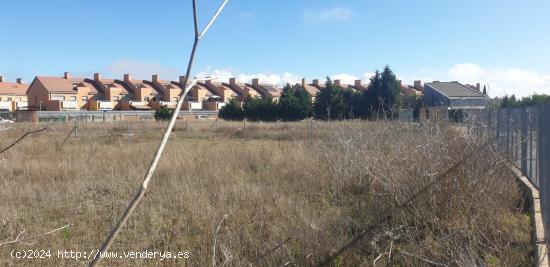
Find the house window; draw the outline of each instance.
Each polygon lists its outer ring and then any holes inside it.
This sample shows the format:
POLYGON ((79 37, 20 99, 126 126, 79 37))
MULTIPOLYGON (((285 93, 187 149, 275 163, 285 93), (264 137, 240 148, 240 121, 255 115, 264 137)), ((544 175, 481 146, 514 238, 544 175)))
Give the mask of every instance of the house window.
POLYGON ((144 97, 144 101, 147 102, 148 102, 150 98, 148 97, 144 97))
POLYGON ((21 98, 16 98, 16 101, 21 102, 21 98))
POLYGON ((12 101, 12 97, 7 97, 7 101, 12 101))
POLYGON ((58 96, 54 95, 50 98, 52 98, 52 100, 63 101, 65 100, 65 96, 58 96))
POLYGON ((76 96, 71 96, 70 99, 72 101, 76 101, 76 96))
POLYGON ((87 102, 88 100, 88 96, 82 96, 81 98, 83 102, 87 102))

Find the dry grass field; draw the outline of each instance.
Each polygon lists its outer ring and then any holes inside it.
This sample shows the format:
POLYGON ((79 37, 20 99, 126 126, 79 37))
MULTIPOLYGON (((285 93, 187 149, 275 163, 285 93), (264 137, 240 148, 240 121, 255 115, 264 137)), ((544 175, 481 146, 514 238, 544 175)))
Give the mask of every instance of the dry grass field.
MULTIPOLYGON (((532 265, 530 217, 524 211, 521 193, 504 160, 484 141, 440 124, 413 125, 396 122, 313 122, 311 129, 308 122, 290 123, 247 123, 246 138, 241 122, 188 122, 179 122, 144 200, 134 213, 111 249, 116 252, 151 251, 189 252, 189 259, 105 259, 102 266, 312 266, 322 264, 334 266, 475 266, 528 266, 532 265)), ((134 122, 128 138, 126 122, 79 124, 79 136, 73 136, 63 143, 73 124, 53 124, 44 132, 29 136, 15 147, 0 155, 0 243, 34 236, 68 224, 68 228, 36 239, 0 247, 0 266, 84 266, 88 259, 58 259, 56 250, 92 251, 98 248, 140 185, 166 123, 134 122), (13 259, 9 253, 22 250, 52 250, 51 259, 13 259)), ((14 129, 0 131, 0 147, 6 146, 30 128, 37 129, 42 125, 15 124, 14 129)))

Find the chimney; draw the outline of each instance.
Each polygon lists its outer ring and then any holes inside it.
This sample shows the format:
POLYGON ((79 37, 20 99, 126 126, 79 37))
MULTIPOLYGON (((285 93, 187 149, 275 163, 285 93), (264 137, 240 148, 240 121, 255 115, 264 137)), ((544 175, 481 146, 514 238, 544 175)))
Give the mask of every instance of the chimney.
POLYGON ((125 82, 130 82, 131 80, 131 75, 129 74, 124 74, 123 79, 125 82))
POLYGON ((355 80, 354 84, 356 88, 361 88, 362 87, 361 80, 355 80))
POLYGON ((70 79, 71 77, 70 73, 68 72, 64 72, 64 78, 66 79, 70 79))
POLYGON ((318 87, 319 85, 319 79, 314 79, 312 82, 314 86, 318 87))
POLYGON ((231 85, 235 85, 236 81, 237 80, 233 77, 234 78, 229 78, 229 84, 231 85))
POLYGON ((18 84, 22 84, 22 78, 17 78, 16 81, 18 84))
POLYGON ((0 82, 4 82, 4 77, 2 76, 0 76, 0 82))
POLYGON ((154 83, 159 81, 159 75, 158 74, 154 74, 153 76, 152 74, 152 82, 154 82, 154 83))
POLYGON ((180 85, 185 87, 188 85, 184 84, 185 82, 186 76, 179 76, 179 81, 180 85))
POLYGON ((419 90, 422 90, 422 81, 420 80, 415 80, 414 83, 414 87, 419 90))
POLYGON ((306 83, 306 79, 304 78, 302 78, 302 84, 301 82, 302 87, 306 88, 305 87, 306 83))
POLYGON ((480 83, 476 83, 476 89, 479 93, 480 89, 480 83))
POLYGON ((334 86, 339 87, 341 86, 341 82, 338 78, 338 80, 334 80, 333 82, 334 86))
POLYGON ((259 84, 259 79, 258 78, 254 78, 253 80, 252 78, 252 85, 254 86, 258 86, 259 84))
POLYGON ((206 79, 205 82, 206 85, 211 85, 212 84, 212 80, 210 79, 206 79))
POLYGON ((99 73, 94 73, 94 81, 100 81, 101 79, 101 74, 99 73))

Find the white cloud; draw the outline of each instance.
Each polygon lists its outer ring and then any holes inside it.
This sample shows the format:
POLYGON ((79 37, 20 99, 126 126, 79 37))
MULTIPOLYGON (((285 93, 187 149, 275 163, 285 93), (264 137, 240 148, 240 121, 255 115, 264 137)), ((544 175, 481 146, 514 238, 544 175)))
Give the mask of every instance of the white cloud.
MULTIPOLYGON (((243 73, 235 73, 232 71, 225 69, 214 69, 209 67, 205 70, 200 72, 196 75, 199 79, 210 78, 214 78, 218 81, 227 82, 230 78, 235 77, 238 82, 245 83, 250 83, 253 78, 258 78, 261 83, 276 85, 280 87, 284 87, 288 83, 292 84, 301 83, 302 76, 288 72, 282 74, 272 73, 257 73, 253 74, 243 73)), ((370 84, 370 79, 374 74, 374 72, 365 72, 361 77, 346 73, 331 75, 328 76, 333 80, 339 79, 342 84, 354 84, 355 80, 361 79, 363 84, 370 84)), ((320 79, 321 82, 324 82, 325 77, 307 78, 308 83, 313 79, 320 79)))
POLYGON ((350 74, 342 73, 343 74, 339 74, 330 76, 331 79, 334 80, 340 80, 342 84, 354 84, 354 81, 358 79, 358 77, 354 75, 350 74))
POLYGON ((346 22, 350 20, 354 16, 355 12, 350 8, 344 7, 334 6, 336 7, 321 9, 307 9, 304 15, 305 21, 310 24, 320 23, 327 22, 346 22))
POLYGON ((114 62, 105 69, 113 78, 117 78, 121 79, 124 74, 131 74, 133 78, 144 79, 151 79, 151 75, 158 74, 163 79, 177 80, 181 72, 174 68, 167 67, 155 62, 146 62, 137 60, 129 59, 121 59, 114 62))
POLYGON ((366 84, 370 84, 370 78, 372 78, 375 74, 375 72, 365 72, 363 75, 363 82, 366 84))
POLYGON ((246 83, 250 83, 253 78, 258 78, 261 83, 276 85, 282 87, 288 83, 295 84, 301 81, 301 77, 291 73, 287 72, 282 74, 270 73, 259 73, 253 74, 239 73, 235 73, 229 70, 221 69, 212 69, 212 67, 209 67, 205 70, 200 72, 196 75, 199 79, 203 79, 207 77, 215 78, 217 81, 226 82, 230 79, 229 78, 235 77, 238 82, 246 83))
POLYGON ((488 86, 490 96, 501 96, 514 94, 519 97, 527 96, 536 93, 543 93, 550 94, 550 75, 540 73, 516 68, 485 68, 473 63, 467 63, 463 64, 456 64, 448 71, 450 80, 457 80, 466 83, 475 83, 479 82, 488 86))
POLYGON ((234 77, 234 75, 231 71, 222 69, 214 69, 214 71, 210 65, 206 70, 202 71, 195 75, 198 79, 213 78, 217 81, 224 82, 228 82, 229 78, 234 77))

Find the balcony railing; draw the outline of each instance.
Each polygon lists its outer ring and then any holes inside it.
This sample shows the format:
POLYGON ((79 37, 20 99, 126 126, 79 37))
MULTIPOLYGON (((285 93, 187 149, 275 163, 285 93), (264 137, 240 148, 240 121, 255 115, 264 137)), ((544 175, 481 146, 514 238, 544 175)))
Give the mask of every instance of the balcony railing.
POLYGON ((169 102, 165 101, 161 101, 159 102, 161 106, 173 106, 177 105, 177 101, 169 102))
POLYGON ((11 102, 0 102, 0 110, 10 110, 11 108, 11 103, 13 102, 9 101, 11 102))
POLYGON ((101 110, 110 110, 114 109, 114 103, 110 101, 99 101, 98 104, 98 109, 101 110))
POLYGON ((79 109, 77 101, 61 101, 61 108, 64 109, 79 109))
POLYGON ((17 109, 27 109, 28 107, 28 102, 26 101, 19 101, 21 102, 16 102, 16 105, 17 109))
POLYGON ((189 102, 189 108, 193 110, 195 110, 202 109, 203 107, 202 103, 200 102, 189 102))
POLYGON ((128 103, 132 106, 147 106, 148 104, 148 102, 143 101, 139 102, 141 101, 131 101, 128 103))

